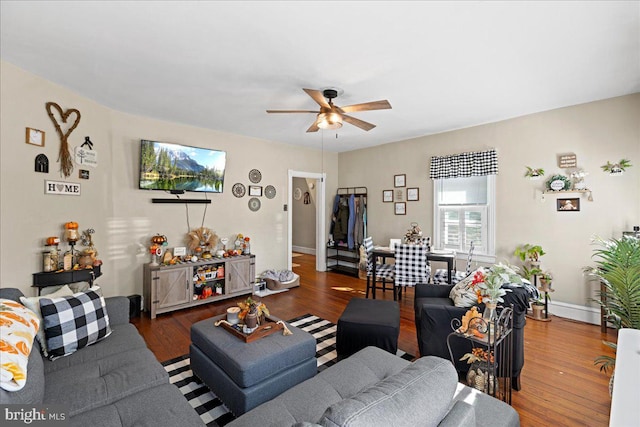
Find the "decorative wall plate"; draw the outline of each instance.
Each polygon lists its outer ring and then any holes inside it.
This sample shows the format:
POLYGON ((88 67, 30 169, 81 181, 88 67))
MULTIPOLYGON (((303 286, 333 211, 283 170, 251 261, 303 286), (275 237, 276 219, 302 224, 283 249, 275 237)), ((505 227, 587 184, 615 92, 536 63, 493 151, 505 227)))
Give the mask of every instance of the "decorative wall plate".
POLYGON ((269 199, 273 199, 276 195, 276 190, 274 186, 273 185, 269 185, 265 187, 264 191, 265 197, 269 199))
POLYGON ((293 196, 295 200, 300 200, 302 196, 302 192, 300 188, 295 188, 293 196))
POLYGON ((252 183, 258 183, 261 181, 262 177, 261 173, 260 171, 256 169, 252 169, 249 173, 249 178, 252 183))
POLYGON ((234 196, 240 198, 244 196, 246 192, 246 190, 245 186, 241 183, 235 183, 232 188, 232 192, 234 196))
POLYGON ((250 198, 248 202, 249 209, 254 212, 259 210, 261 206, 261 203, 259 199, 257 198, 250 198))

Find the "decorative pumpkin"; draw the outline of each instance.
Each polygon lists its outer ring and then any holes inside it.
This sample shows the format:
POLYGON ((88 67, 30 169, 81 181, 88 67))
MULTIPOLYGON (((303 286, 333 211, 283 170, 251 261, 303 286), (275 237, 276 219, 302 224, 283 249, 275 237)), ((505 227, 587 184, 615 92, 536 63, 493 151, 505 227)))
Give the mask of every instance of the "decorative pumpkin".
POLYGON ((78 223, 73 221, 72 221, 65 223, 65 229, 72 230, 77 230, 78 228, 78 223))
POLYGON ((157 234, 151 238, 151 242, 157 245, 164 245, 167 243, 167 239, 166 236, 158 234, 157 234))
POLYGON ((46 244, 50 246, 57 245, 60 243, 60 239, 58 237, 52 236, 54 237, 48 237, 46 240, 46 244))

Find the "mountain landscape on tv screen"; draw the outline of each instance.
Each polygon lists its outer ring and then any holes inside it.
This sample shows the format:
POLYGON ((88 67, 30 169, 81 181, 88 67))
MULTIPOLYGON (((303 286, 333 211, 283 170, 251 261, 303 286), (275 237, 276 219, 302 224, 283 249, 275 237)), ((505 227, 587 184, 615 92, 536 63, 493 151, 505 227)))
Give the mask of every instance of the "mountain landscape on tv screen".
POLYGON ((142 140, 141 145, 140 189, 146 189, 195 191, 216 192, 222 192, 224 177, 224 165, 226 153, 220 151, 142 140))

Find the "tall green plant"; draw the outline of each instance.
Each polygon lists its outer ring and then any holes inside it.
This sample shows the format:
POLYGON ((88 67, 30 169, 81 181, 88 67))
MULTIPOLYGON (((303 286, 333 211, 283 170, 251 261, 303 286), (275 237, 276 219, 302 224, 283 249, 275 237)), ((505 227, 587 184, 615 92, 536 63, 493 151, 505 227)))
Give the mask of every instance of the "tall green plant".
MULTIPOLYGON (((617 329, 624 328, 640 329, 640 239, 624 237, 623 238, 607 240, 597 239, 593 242, 600 247, 595 250, 593 256, 596 260, 596 267, 587 269, 588 272, 598 277, 604 285, 604 290, 599 292, 600 298, 595 300, 604 308, 607 320, 617 329)), ((600 356, 595 360, 595 364, 600 365, 600 369, 606 371, 614 366, 616 360, 609 356, 600 356)), ((605 342, 609 346, 615 349, 615 343, 605 342)))

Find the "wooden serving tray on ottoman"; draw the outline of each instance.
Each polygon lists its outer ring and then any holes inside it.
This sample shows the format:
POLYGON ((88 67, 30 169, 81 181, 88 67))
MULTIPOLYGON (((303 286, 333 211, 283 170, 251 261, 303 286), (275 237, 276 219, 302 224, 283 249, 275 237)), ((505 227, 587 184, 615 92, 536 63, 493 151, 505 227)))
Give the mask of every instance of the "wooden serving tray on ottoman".
POLYGON ((269 316, 266 316, 264 321, 252 333, 248 334, 244 333, 241 327, 237 325, 233 326, 223 322, 219 325, 240 339, 247 343, 251 342, 272 334, 283 329, 283 325, 276 323, 279 319, 275 319, 269 316))

